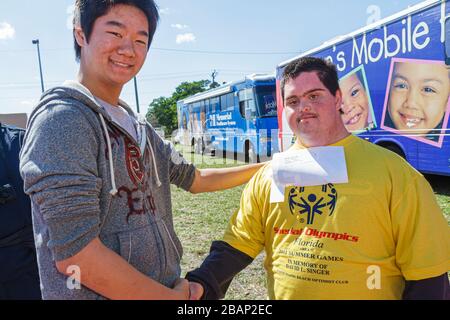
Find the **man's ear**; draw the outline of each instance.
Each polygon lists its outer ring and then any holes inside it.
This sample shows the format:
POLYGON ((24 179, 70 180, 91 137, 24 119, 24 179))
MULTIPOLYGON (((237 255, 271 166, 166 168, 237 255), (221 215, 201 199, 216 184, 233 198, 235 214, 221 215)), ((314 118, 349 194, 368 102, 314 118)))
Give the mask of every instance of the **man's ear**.
POLYGON ((82 47, 86 45, 87 43, 85 35, 81 27, 74 27, 74 35, 77 42, 80 47, 82 47))

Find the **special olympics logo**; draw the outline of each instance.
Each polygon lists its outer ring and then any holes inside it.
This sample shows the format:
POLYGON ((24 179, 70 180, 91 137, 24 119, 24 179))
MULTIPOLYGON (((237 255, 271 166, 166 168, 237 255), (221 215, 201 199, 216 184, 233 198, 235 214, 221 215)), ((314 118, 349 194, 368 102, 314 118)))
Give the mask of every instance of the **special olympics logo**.
POLYGON ((322 215, 327 209, 330 217, 334 212, 338 197, 337 191, 334 185, 330 183, 322 186, 321 193, 317 194, 305 192, 305 187, 293 187, 289 193, 289 207, 292 214, 298 214, 300 218, 302 215, 307 214, 307 225, 312 225, 316 214, 322 215))

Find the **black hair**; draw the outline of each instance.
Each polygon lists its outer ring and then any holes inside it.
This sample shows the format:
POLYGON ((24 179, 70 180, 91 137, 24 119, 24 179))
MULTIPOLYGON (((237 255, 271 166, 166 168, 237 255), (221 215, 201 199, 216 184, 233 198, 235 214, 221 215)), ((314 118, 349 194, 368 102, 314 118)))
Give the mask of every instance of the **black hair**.
POLYGON ((155 0, 76 0, 74 14, 74 21, 73 19, 74 28, 73 32, 74 38, 74 45, 76 57, 76 60, 79 61, 81 56, 81 48, 75 38, 75 26, 80 26, 88 43, 92 33, 93 27, 96 20, 100 17, 105 15, 115 6, 120 4, 133 6, 141 10, 147 17, 149 28, 149 39, 148 46, 149 48, 156 30, 159 18, 158 8, 154 1, 155 0))
POLYGON ((322 83, 330 92, 334 97, 339 89, 339 83, 337 71, 336 66, 327 60, 319 58, 311 57, 302 57, 291 62, 286 66, 283 72, 281 83, 281 92, 283 100, 284 98, 284 92, 285 86, 287 81, 297 78, 301 73, 306 72, 316 72, 319 78, 322 83))

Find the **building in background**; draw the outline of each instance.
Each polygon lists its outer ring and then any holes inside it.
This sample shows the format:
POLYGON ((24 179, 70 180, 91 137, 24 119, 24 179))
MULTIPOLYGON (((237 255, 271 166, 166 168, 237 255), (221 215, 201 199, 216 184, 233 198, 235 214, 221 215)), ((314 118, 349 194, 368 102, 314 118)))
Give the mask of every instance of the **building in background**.
POLYGON ((20 113, 16 114, 0 114, 0 123, 1 123, 14 126, 21 128, 26 128, 27 118, 27 114, 25 113, 20 113))

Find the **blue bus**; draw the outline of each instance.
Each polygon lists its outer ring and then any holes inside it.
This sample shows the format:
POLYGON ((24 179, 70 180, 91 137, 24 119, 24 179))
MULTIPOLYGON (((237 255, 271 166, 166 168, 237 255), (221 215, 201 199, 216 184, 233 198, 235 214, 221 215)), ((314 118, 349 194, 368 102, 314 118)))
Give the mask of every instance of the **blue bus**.
POLYGON ((182 145, 190 147, 192 151, 198 153, 213 152, 217 154, 231 155, 247 162, 255 162, 271 157, 273 153, 278 151, 277 131, 278 125, 277 114, 275 76, 269 75, 254 74, 245 77, 245 79, 227 84, 195 95, 177 102, 178 121, 179 127, 178 135, 182 145))
POLYGON ((314 56, 330 60, 336 65, 339 75, 343 101, 341 113, 345 125, 349 131, 371 142, 391 150, 402 156, 413 166, 421 172, 426 173, 450 176, 450 134, 449 123, 450 105, 449 101, 450 89, 450 2, 444 0, 423 2, 369 26, 333 40, 290 60, 281 63, 277 68, 277 96, 279 127, 279 144, 281 150, 286 150, 293 142, 293 135, 286 122, 280 90, 280 80, 285 66, 291 61, 303 56, 314 56))

